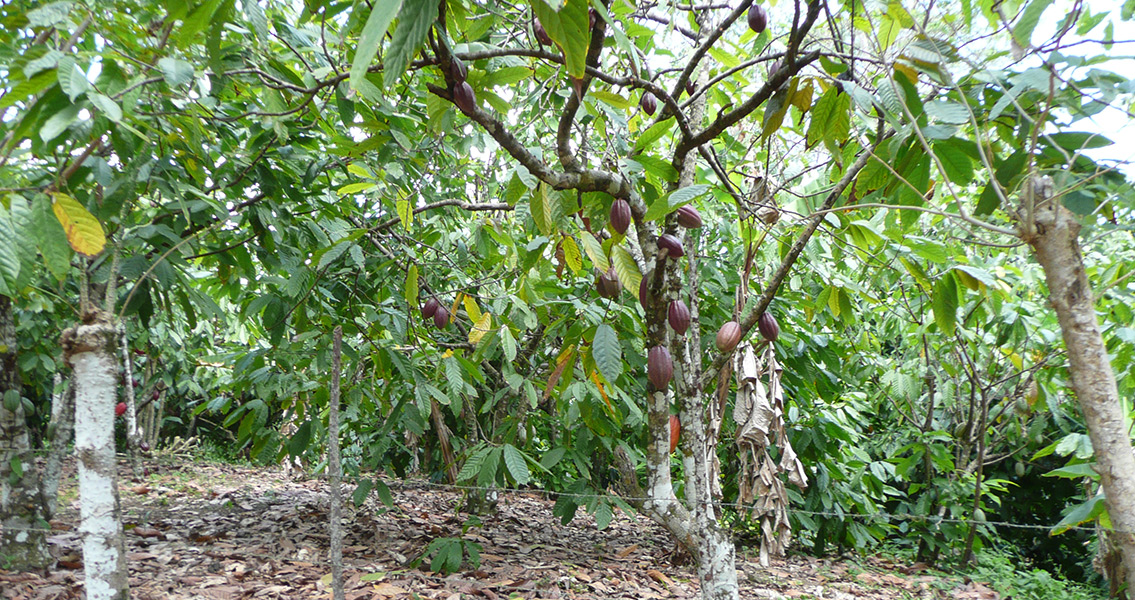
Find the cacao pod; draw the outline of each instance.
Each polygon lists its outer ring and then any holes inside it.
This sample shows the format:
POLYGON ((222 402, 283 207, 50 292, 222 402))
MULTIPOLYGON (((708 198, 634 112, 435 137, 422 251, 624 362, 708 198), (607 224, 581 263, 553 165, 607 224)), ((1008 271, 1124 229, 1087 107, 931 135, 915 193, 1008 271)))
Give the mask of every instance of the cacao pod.
POLYGON ((766 30, 768 18, 767 13, 760 5, 754 5, 749 10, 747 19, 749 27, 758 34, 766 30))
POLYGON ((692 81, 687 81, 685 88, 687 95, 692 97, 696 91, 696 84, 692 81))
POLYGON ((120 416, 124 415, 127 411, 127 406, 125 402, 118 402, 115 408, 115 415, 120 416))
POLYGON ((678 417, 672 414, 669 421, 670 429, 670 453, 674 452, 678 444, 680 433, 680 421, 678 417))
POLYGON ((679 299, 671 302, 668 309, 668 322, 675 332, 680 335, 684 335, 689 328, 691 317, 689 309, 683 301, 679 299))
POLYGON ((685 254, 681 242, 675 237, 669 234, 664 234, 659 237, 658 244, 660 251, 665 250, 670 258, 681 258, 685 254))
POLYGON ((147 442, 142 441, 139 445, 139 449, 144 452, 148 452, 150 450, 150 446, 148 442, 147 442))
POLYGON ((758 320, 758 330, 765 339, 771 342, 776 341, 779 335, 779 327, 776 318, 768 311, 762 313, 758 320))
POLYGON ((673 372, 673 367, 671 357, 667 349, 663 346, 655 346, 648 351, 648 378, 655 390, 665 390, 670 382, 673 372))
POLYGON ((648 301, 649 290, 649 286, 648 277, 644 275, 640 283, 639 290, 639 298, 640 302, 644 309, 646 308, 648 301))
POLYGON ((640 102, 640 107, 649 115, 653 116, 657 109, 657 100, 653 93, 649 91, 645 91, 642 96, 640 102))
POLYGON ((534 34, 539 44, 547 46, 552 45, 553 41, 539 20, 534 20, 533 26, 534 34))
POLYGON ((451 76, 455 84, 460 84, 465 82, 467 77, 467 67, 461 59, 453 55, 449 67, 451 76))
POLYGON ((152 393, 152 399, 153 401, 157 401, 160 397, 161 394, 159 390, 155 389, 152 393))
POLYGON ((715 342, 719 351, 724 352, 732 352, 736 347, 740 341, 742 332, 739 324, 735 321, 729 321, 722 326, 717 334, 715 342))
POLYGON ((620 234, 625 234, 631 222, 631 210, 627 201, 618 197, 612 204, 609 216, 609 222, 611 229, 620 234))
POLYGON ((620 285, 613 267, 610 267, 606 273, 600 274, 596 281, 596 289, 599 295, 604 298, 613 299, 618 297, 620 290, 620 285))
POLYGON ((685 228, 700 228, 703 224, 701 216, 697 209, 689 205, 684 205, 677 210, 677 220, 680 225, 685 228))
POLYGON ((439 306, 433 316, 434 323, 437 328, 442 329, 448 325, 449 319, 449 310, 442 306, 439 306))
POLYGON ((424 318, 432 318, 440 306, 439 302, 435 298, 431 298, 426 301, 420 312, 424 318))
POLYGON ((473 90, 467 81, 459 84, 455 85, 453 96, 454 102, 459 109, 468 114, 473 112, 476 106, 476 98, 473 90))
POLYGON ((778 59, 769 66, 768 71, 768 76, 770 79, 775 76, 778 71, 779 71, 783 64, 782 59, 778 59))
POLYGON ((141 384, 140 380, 134 379, 132 381, 132 387, 136 388, 140 386, 141 384))

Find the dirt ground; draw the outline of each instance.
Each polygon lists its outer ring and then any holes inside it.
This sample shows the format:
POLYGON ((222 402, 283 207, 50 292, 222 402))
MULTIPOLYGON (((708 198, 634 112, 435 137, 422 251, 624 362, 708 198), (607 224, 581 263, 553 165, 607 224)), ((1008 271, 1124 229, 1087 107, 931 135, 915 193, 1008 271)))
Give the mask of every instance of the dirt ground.
MULTIPOLYGON (((498 512, 463 532, 468 514, 456 512, 461 494, 413 481, 391 485, 395 507, 387 508, 373 496, 358 510, 349 501, 351 490, 344 486, 344 575, 347 599, 602 599, 699 598, 699 587, 691 565, 675 564, 674 544, 663 530, 646 519, 618 513, 607 529, 600 530, 584 510, 566 527, 552 513, 554 502, 537 493, 502 494, 498 512), (429 571, 429 557, 416 567, 410 565, 436 537, 458 537, 481 545, 480 566, 444 576, 429 571)), ((135 480, 122 464, 120 481, 132 597, 138 599, 204 599, 208 600, 330 598, 328 495, 324 481, 290 478, 278 470, 229 465, 154 461, 146 465, 149 475, 135 480)), ((743 598, 906 599, 997 599, 998 595, 979 583, 946 577, 918 565, 903 565, 876 558, 833 559, 793 556, 764 568, 742 548, 737 563, 743 598)), ((52 523, 51 545, 59 565, 47 574, 18 574, 0 570, 0 598, 28 600, 78 599, 84 597, 81 542, 77 527, 77 491, 72 474, 61 490, 61 514, 52 523)))

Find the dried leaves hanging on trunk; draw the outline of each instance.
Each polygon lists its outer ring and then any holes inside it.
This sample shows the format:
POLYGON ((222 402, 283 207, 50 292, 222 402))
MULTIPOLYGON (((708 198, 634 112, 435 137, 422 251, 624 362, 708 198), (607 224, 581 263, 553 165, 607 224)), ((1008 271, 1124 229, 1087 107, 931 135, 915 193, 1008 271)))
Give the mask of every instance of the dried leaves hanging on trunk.
POLYGON ((801 488, 807 488, 807 478, 803 467, 787 438, 784 419, 784 401, 781 379, 782 368, 776 359, 773 345, 767 344, 763 353, 758 357, 752 346, 746 342, 736 353, 734 368, 737 380, 737 394, 733 416, 737 426, 736 442, 741 460, 738 503, 752 504, 751 516, 761 522, 762 536, 760 552, 761 565, 768 566, 770 556, 783 556, 791 538, 791 528, 788 518, 788 498, 784 482, 779 475, 787 472, 789 482, 801 488), (780 450, 779 464, 770 456, 769 447, 775 444, 780 450))

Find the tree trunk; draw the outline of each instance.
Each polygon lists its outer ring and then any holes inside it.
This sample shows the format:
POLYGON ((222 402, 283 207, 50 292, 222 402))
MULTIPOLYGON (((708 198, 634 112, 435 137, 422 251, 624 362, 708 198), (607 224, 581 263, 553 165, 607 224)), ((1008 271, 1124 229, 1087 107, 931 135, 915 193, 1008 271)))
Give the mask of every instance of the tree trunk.
POLYGON ((40 488, 40 481, 31 450, 20 391, 20 380, 17 367, 17 344, 11 299, 0 295, 0 396, 3 400, 0 404, 0 556, 6 564, 0 566, 17 571, 44 570, 54 563, 46 542, 47 526, 40 488))
POLYGON ((1034 176, 1022 198, 1022 206, 1017 215, 1020 238, 1031 246, 1045 273, 1051 303, 1057 314, 1070 363, 1071 383, 1086 421, 1096 458, 1096 470, 1099 474, 1113 531, 1109 538, 1122 553, 1122 572, 1108 575, 1129 582, 1135 574, 1135 458, 1119 401, 1116 381, 1098 324, 1089 280, 1086 274, 1078 241, 1079 225, 1070 211, 1061 205, 1059 198, 1052 198, 1052 180, 1034 176))
MULTIPOLYGON (((62 465, 68 453, 68 448, 73 438, 74 428, 75 388, 73 378, 69 378, 65 388, 53 394, 52 407, 52 415, 50 423, 51 450, 46 459, 41 486, 47 518, 51 518, 56 514, 58 499, 58 491, 62 474, 62 465)), ((54 389, 59 389, 63 377, 56 373, 54 389)))
POLYGON ((75 446, 78 462, 81 526, 87 600, 126 600, 129 596, 117 480, 114 435, 114 409, 118 376, 116 360, 116 330, 110 315, 96 310, 83 312, 83 323, 64 332, 61 342, 65 359, 73 368, 75 393, 75 446))

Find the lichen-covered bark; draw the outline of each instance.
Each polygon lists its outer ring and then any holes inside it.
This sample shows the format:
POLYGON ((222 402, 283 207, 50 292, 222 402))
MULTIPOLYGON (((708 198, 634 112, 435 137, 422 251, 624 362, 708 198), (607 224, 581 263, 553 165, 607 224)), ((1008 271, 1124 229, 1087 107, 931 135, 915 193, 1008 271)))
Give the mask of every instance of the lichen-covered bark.
MULTIPOLYGON (((74 413, 75 397, 73 380, 69 380, 64 391, 53 394, 52 414, 49 429, 51 440, 51 448, 44 465, 41 489, 48 520, 56 513, 58 498, 58 491, 62 474, 62 466, 74 434, 74 413)), ((59 390, 61 382, 61 376, 56 373, 54 388, 59 390)))
POLYGON ((84 324, 65 331, 61 343, 66 361, 73 367, 75 392, 75 449, 78 460, 81 523, 79 529, 82 537, 87 600, 125 600, 129 595, 117 483, 114 437, 114 409, 118 376, 116 357, 116 329, 108 315, 95 311, 84 315, 84 324))
POLYGON ((1097 321, 1092 291, 1086 274, 1078 241, 1079 225, 1072 214, 1051 196, 1051 181, 1046 178, 1035 178, 1024 195, 1024 205, 1018 214, 1020 237, 1032 247, 1045 273, 1051 303, 1057 315, 1068 355, 1072 385, 1089 430, 1110 520, 1114 531, 1109 538, 1122 552, 1123 579, 1130 582, 1135 574, 1135 458, 1119 401, 1116 381, 1097 321))
POLYGON ((5 399, 0 404, 0 566, 17 571, 42 570, 54 563, 46 542, 47 527, 38 476, 31 450, 20 393, 20 380, 16 364, 17 345, 11 299, 0 295, 0 399, 5 399), (13 470, 13 463, 20 465, 19 472, 13 470))

